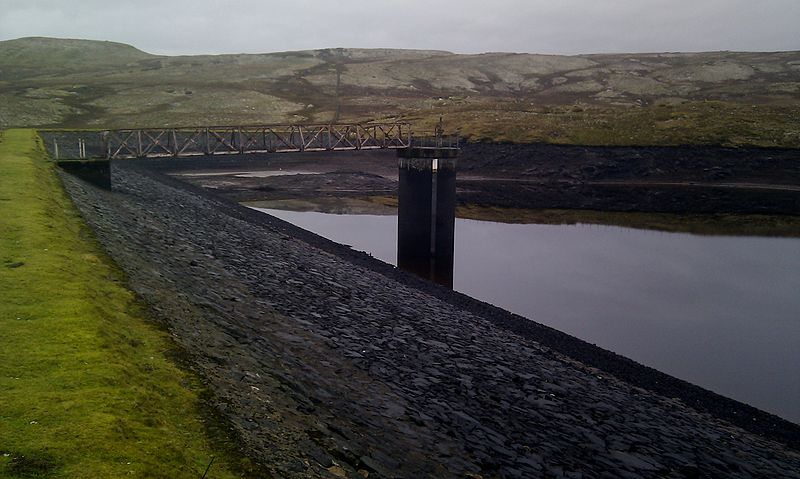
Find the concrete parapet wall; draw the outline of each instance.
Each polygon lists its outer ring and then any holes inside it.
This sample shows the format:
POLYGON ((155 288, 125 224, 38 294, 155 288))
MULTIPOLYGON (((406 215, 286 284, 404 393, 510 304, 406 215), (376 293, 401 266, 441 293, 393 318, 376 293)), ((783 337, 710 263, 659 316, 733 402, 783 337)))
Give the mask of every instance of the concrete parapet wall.
POLYGON ((459 153, 459 149, 446 147, 439 148, 435 147, 409 147, 411 148, 398 149, 398 156, 402 158, 437 158, 439 159, 454 158, 458 157, 459 153))

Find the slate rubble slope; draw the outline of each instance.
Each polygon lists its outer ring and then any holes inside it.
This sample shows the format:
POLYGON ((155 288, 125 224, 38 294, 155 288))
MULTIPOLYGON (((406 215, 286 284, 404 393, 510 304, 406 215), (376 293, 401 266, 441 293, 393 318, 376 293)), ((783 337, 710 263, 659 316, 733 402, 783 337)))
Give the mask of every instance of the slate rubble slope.
POLYGON ((103 244, 130 276, 131 286, 152 306, 214 392, 216 408, 229 419, 249 453, 284 477, 359 477, 358 469, 379 477, 463 477, 467 472, 489 477, 799 477, 799 453, 693 410, 679 402, 639 389, 556 353, 532 340, 502 329, 486 319, 321 250, 266 224, 249 223, 226 213, 230 204, 161 182, 128 166, 116 165, 114 192, 101 191, 64 174, 66 187, 103 244))

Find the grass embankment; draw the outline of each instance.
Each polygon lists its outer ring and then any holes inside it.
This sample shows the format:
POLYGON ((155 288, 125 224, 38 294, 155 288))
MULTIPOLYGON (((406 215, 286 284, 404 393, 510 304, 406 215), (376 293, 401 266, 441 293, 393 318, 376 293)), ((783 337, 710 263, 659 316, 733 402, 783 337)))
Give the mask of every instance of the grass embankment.
POLYGON ((168 357, 174 350, 168 335, 143 319, 143 311, 132 293, 123 286, 123 273, 104 255, 62 189, 34 131, 14 130, 0 133, 0 332, 0 477, 73 477, 77 478, 122 477, 201 477, 212 457, 217 456, 208 478, 236 477, 232 470, 243 470, 247 463, 215 448, 230 450, 220 439, 209 440, 200 398, 203 390, 197 378, 179 369, 168 357))
POLYGON ((449 128, 458 128, 461 134, 473 140, 523 143, 534 142, 591 146, 707 145, 731 147, 755 146, 764 147, 800 148, 800 131, 796 120, 800 114, 800 105, 795 103, 754 105, 720 101, 684 101, 676 104, 658 103, 642 107, 635 106, 581 105, 549 105, 519 100, 496 99, 464 105, 442 103, 429 111, 405 114, 405 118, 413 123, 415 131, 432 131, 441 116, 449 128))

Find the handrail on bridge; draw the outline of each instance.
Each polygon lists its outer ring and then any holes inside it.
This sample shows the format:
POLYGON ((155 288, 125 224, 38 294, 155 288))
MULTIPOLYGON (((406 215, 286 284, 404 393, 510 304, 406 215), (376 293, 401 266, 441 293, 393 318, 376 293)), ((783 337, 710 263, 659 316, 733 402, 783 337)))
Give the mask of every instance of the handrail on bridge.
POLYGON ((289 152, 407 148, 412 144, 411 125, 405 122, 392 123, 293 125, 231 126, 178 128, 152 128, 109 130, 100 132, 102 149, 107 159, 128 158, 196 156, 204 155, 289 152))

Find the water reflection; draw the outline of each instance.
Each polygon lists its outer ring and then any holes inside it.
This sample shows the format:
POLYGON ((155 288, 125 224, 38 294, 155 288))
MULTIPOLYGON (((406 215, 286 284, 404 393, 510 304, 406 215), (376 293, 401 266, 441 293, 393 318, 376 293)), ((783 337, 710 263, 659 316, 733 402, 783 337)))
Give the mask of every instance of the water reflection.
MULTIPOLYGON (((788 238, 698 236, 605 226, 506 224, 457 219, 456 226, 454 289, 497 305, 712 390, 775 413, 800 423, 800 377, 796 370, 800 358, 800 239, 788 238)), ((394 264, 397 227, 395 216, 337 215, 266 210, 276 216, 394 264)))

